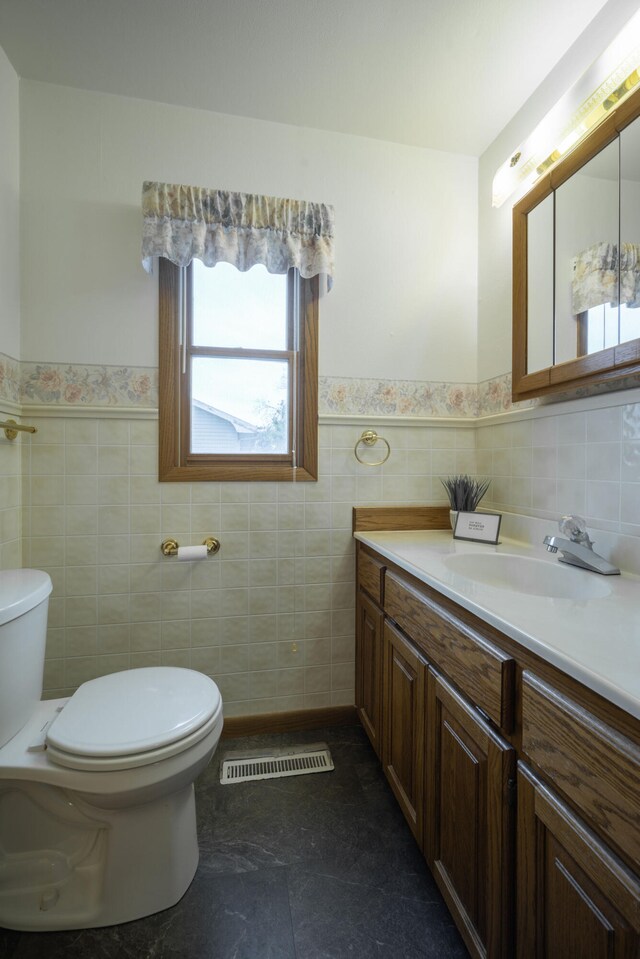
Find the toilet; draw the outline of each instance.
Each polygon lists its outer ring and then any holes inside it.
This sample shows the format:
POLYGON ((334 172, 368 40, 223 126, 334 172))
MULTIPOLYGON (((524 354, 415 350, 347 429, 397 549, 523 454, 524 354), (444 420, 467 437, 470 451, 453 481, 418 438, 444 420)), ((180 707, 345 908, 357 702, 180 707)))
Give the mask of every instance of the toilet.
POLYGON ((0 570, 0 925, 14 930, 47 931, 105 926, 134 920, 174 905, 186 891, 199 864, 193 781, 208 764, 218 744, 223 724, 222 699, 213 680, 194 670, 166 666, 132 669, 84 682, 70 698, 41 701, 50 577, 39 570, 0 570))

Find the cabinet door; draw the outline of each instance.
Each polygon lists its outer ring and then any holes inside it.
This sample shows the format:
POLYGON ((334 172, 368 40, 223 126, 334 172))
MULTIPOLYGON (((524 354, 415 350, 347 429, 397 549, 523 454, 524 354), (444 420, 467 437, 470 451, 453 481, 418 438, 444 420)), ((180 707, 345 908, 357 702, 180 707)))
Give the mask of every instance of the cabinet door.
POLYGON ((360 590, 357 599, 356 655, 356 704, 361 722, 379 758, 382 754, 381 745, 382 675, 383 645, 383 612, 360 590))
POLYGON ((513 956, 513 913, 515 805, 514 801, 515 751, 480 716, 470 703, 443 678, 430 670, 428 681, 428 692, 425 852, 435 878, 472 956, 507 959, 513 956))
POLYGON ((414 646, 396 629, 386 622, 384 626, 384 678, 383 714, 384 718, 383 765, 388 780, 418 843, 422 846, 423 814, 423 800, 425 700, 426 663, 418 654, 414 646))
POLYGON ((517 954, 520 959, 635 959, 640 953, 640 882, 559 798, 520 762, 518 768, 518 893, 517 954))

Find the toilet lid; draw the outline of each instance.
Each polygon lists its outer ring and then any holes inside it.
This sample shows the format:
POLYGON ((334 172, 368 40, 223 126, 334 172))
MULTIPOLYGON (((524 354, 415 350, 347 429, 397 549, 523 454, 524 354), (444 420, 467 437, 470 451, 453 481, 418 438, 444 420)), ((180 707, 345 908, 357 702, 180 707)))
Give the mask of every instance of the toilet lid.
POLYGON ((218 687, 208 676, 193 670, 174 667, 149 667, 129 670, 104 676, 82 684, 53 721, 47 732, 47 744, 71 754, 100 758, 131 755, 156 749, 183 739, 207 722, 218 708, 221 699, 218 687))

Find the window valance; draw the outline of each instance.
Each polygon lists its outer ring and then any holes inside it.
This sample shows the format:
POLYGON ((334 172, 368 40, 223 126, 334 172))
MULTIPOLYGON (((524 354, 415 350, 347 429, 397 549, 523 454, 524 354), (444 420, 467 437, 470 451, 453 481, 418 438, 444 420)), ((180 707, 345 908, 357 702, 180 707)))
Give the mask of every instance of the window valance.
POLYGON ((572 314, 577 315, 590 309, 608 303, 615 305, 619 302, 631 308, 640 307, 640 244, 622 243, 620 257, 617 244, 602 242, 589 247, 576 256, 572 262, 572 314), (618 295, 618 283, 620 287, 620 295, 618 295))
POLYGON ((144 181, 142 194, 143 224, 142 260, 144 268, 150 273, 153 257, 162 256, 179 266, 187 266, 195 257, 210 267, 221 261, 231 263, 243 272, 258 264, 264 265, 270 273, 283 274, 294 266, 304 278, 326 274, 328 289, 332 286, 333 268, 334 218, 332 205, 181 185, 144 181))

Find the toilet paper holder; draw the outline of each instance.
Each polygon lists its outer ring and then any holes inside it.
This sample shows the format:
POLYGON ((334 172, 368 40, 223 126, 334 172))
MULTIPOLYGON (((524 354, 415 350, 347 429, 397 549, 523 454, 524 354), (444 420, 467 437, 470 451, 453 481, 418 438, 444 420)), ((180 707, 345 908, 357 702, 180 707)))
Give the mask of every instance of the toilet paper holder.
MULTIPOLYGON (((178 554, 179 544, 174 538, 167 538, 161 542, 161 550, 164 556, 175 556, 178 554)), ((202 545, 207 547, 207 555, 209 556, 218 552, 221 545, 219 540, 214 537, 208 537, 203 540, 202 545)))

